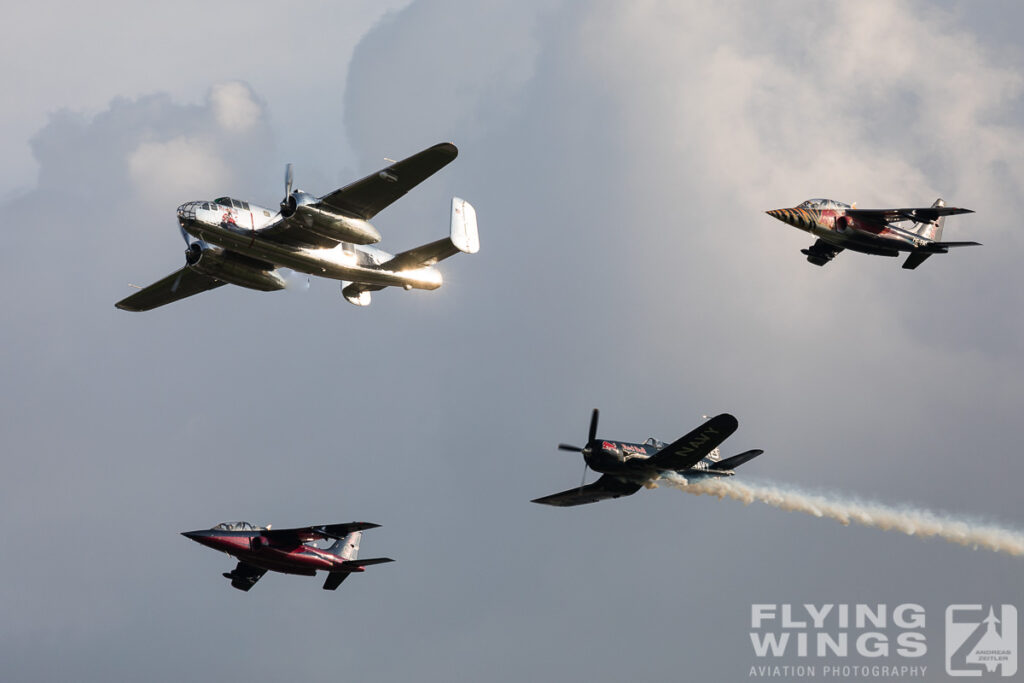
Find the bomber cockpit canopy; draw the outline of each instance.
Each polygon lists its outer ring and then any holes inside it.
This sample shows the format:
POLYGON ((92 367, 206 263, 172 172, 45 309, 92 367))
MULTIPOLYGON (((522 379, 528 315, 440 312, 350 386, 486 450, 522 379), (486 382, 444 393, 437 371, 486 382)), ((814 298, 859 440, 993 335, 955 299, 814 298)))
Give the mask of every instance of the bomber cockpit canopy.
POLYGON ((246 202, 228 197, 221 197, 214 200, 214 203, 227 207, 232 207, 239 210, 250 210, 250 205, 246 202))
POLYGON ((800 203, 797 208, 810 209, 828 209, 851 208, 851 205, 825 198, 813 198, 800 203))
POLYGON ((259 531, 264 530, 267 528, 257 526, 245 521, 235 521, 233 522, 226 522, 220 523, 213 527, 214 530, 241 531, 259 531))

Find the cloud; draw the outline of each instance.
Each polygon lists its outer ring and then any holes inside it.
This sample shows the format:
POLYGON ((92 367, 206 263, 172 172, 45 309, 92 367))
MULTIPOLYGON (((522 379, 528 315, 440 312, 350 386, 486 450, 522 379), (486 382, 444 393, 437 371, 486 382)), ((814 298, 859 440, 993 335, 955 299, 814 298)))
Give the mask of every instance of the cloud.
POLYGON ((252 92, 246 85, 238 82, 216 84, 210 89, 209 99, 218 123, 227 131, 235 133, 244 133, 255 127, 263 115, 263 106, 255 100, 252 92))
POLYGON ((129 157, 128 164, 131 179, 140 195, 152 202, 151 195, 161 198, 167 195, 182 197, 196 196, 212 187, 224 186, 231 170, 209 145, 202 141, 180 137, 164 142, 142 142, 129 157))

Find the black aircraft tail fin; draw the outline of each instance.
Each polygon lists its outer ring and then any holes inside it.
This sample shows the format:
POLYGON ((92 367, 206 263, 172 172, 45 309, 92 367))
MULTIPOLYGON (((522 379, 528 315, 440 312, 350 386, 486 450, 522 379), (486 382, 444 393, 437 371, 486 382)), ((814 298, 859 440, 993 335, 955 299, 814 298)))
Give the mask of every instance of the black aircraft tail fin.
POLYGON ((760 449, 753 449, 718 462, 714 464, 714 469, 719 470, 732 470, 754 458, 762 454, 764 451, 760 449))

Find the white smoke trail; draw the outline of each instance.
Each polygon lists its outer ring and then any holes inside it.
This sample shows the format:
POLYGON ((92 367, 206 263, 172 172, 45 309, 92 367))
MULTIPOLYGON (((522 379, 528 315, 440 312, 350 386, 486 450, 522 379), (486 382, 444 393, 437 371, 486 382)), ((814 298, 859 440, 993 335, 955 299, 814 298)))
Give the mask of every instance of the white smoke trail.
POLYGON ((929 511, 902 507, 898 508, 879 503, 847 500, 828 494, 810 493, 775 484, 737 481, 725 477, 688 482, 683 476, 669 474, 660 480, 683 491, 697 495, 713 495, 721 499, 727 497, 749 504, 758 501, 784 510, 803 512, 815 516, 833 519, 844 525, 855 523, 868 527, 925 537, 935 537, 960 545, 1016 555, 1024 555, 1024 533, 988 523, 977 523, 929 511))

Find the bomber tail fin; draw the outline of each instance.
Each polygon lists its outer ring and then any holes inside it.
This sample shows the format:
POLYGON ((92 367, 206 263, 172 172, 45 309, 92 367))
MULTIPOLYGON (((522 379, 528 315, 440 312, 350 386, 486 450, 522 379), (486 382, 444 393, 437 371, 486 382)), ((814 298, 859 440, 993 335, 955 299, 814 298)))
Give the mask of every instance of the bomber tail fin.
POLYGON ((453 197, 451 210, 450 237, 452 245, 460 251, 471 254, 478 253, 480 246, 475 208, 466 201, 457 197, 453 197))

